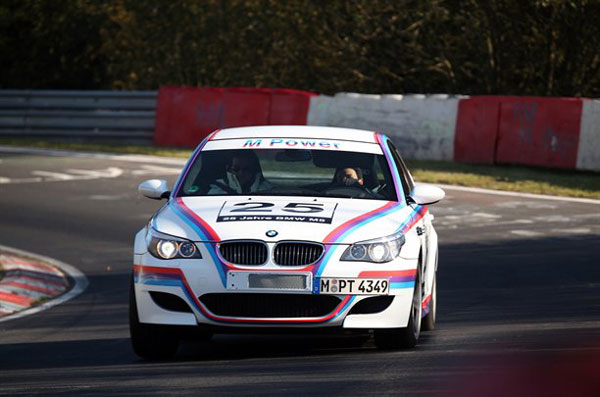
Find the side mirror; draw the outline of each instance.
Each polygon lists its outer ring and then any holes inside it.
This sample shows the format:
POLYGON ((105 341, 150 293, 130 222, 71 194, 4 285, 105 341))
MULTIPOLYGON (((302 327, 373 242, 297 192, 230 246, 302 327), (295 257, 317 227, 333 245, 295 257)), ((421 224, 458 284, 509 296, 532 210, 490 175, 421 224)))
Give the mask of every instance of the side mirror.
POLYGON ((441 200, 445 197, 445 192, 440 188, 436 186, 427 184, 423 184, 417 183, 414 187, 409 196, 416 204, 423 205, 428 205, 436 203, 441 200))
POLYGON ((157 200, 160 200, 164 198, 168 198, 170 194, 169 187, 166 180, 151 179, 143 182, 139 185, 138 189, 141 194, 146 197, 157 200))

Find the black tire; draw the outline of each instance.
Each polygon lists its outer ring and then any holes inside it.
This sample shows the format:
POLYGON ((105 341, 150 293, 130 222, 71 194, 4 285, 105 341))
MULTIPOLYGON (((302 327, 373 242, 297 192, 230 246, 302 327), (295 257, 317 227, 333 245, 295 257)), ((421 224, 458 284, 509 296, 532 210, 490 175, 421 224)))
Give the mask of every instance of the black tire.
POLYGON ((133 278, 130 283, 129 302, 129 317, 130 335, 132 346, 134 351, 139 357, 147 359, 166 359, 174 356, 179 346, 179 338, 176 332, 170 332, 169 327, 165 326, 150 324, 139 323, 133 278))
POLYGON ((374 333, 374 341, 377 348, 387 350, 392 350, 404 348, 411 348, 415 346, 419 338, 421 326, 422 297, 421 272, 419 268, 415 282, 415 287, 413 295, 413 301, 411 307, 411 313, 408 325, 404 328, 380 329, 376 329, 374 333))
POLYGON ((429 313, 423 318, 422 323, 421 329, 424 331, 434 330, 435 328, 436 317, 437 297, 437 274, 435 272, 432 286, 431 299, 429 305, 429 313))

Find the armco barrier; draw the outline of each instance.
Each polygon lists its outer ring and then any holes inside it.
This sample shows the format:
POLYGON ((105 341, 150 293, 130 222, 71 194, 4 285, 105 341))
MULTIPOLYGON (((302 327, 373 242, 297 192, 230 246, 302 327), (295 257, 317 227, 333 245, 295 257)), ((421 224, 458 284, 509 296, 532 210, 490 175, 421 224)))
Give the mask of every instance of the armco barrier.
POLYGON ((159 89, 155 136, 153 141, 158 145, 181 146, 195 146, 212 131, 218 128, 222 128, 242 126, 283 124, 292 125, 301 125, 306 124, 306 120, 311 93, 293 90, 241 88, 203 88, 166 86, 159 89))
POLYGON ((311 97, 311 104, 308 116, 308 125, 344 127, 372 130, 386 133, 390 136, 401 153, 407 158, 445 160, 452 160, 454 156, 454 135, 459 97, 444 95, 367 95, 351 93, 339 93, 332 97, 326 96, 311 97))
POLYGON ((498 141, 495 162, 499 163, 518 164, 570 169, 576 169, 582 106, 582 99, 561 98, 503 97, 500 101, 500 112, 498 132, 498 141))
POLYGON ((0 90, 0 136, 58 137, 81 138, 107 138, 151 140, 153 136, 156 101, 156 91, 72 91, 20 90, 0 90))

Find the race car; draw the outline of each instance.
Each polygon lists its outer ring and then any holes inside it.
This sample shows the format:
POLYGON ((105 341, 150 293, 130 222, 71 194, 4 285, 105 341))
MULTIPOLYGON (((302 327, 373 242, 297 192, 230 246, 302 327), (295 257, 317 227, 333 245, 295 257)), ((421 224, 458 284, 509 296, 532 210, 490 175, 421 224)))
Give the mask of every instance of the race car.
POLYGON ((436 186, 415 183, 392 141, 385 135, 375 132, 342 128, 302 126, 257 126, 217 130, 204 139, 194 151, 171 190, 165 180, 151 179, 140 184, 139 191, 148 198, 167 201, 135 237, 133 270, 130 293, 130 334, 134 352, 143 358, 165 358, 175 354, 181 337, 191 330, 207 339, 215 333, 252 332, 258 329, 285 333, 294 330, 362 330, 373 334, 375 345, 383 350, 414 347, 422 330, 434 329, 436 315, 436 274, 438 263, 438 238, 427 206, 444 198, 444 191, 436 186))

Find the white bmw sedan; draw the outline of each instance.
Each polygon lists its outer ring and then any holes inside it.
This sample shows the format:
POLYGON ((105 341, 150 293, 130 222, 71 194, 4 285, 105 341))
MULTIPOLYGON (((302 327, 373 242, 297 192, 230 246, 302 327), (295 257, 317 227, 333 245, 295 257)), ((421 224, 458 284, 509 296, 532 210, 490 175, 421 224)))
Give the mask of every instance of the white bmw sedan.
POLYGON ((416 345, 421 330, 434 328, 436 312, 436 281, 438 241, 427 206, 441 200, 445 193, 437 187, 415 183, 391 140, 379 133, 351 129, 299 126, 266 126, 224 129, 213 132, 195 150, 172 190, 163 179, 142 182, 139 189, 145 197, 168 200, 135 237, 133 274, 130 295, 130 329, 133 348, 139 356, 149 358, 169 357, 176 352, 182 332, 192 329, 208 339, 213 333, 270 328, 284 333, 291 328, 313 328, 373 330, 375 345, 386 350, 416 345))

